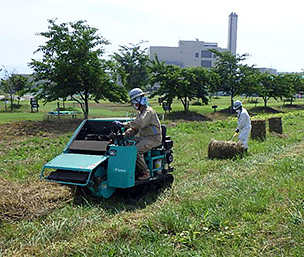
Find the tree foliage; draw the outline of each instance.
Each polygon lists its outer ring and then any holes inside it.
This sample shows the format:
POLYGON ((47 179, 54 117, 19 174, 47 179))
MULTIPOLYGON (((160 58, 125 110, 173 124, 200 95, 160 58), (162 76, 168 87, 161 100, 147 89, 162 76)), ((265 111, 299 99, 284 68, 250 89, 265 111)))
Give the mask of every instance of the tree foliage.
POLYGON ((61 98, 65 99, 69 97, 79 103, 83 111, 85 119, 89 113, 88 101, 92 99, 96 101, 103 99, 108 99, 111 101, 126 101, 126 91, 116 84, 115 75, 108 73, 113 67, 112 63, 101 58, 104 53, 104 46, 109 44, 108 40, 97 34, 97 29, 89 26, 83 21, 64 23, 57 25, 55 20, 48 20, 49 24, 48 31, 37 34, 48 39, 45 44, 40 46, 36 51, 43 54, 42 60, 38 60, 32 59, 30 65, 34 70, 34 74, 36 81, 42 82, 37 95, 46 102, 52 101, 61 98))
POLYGON ((129 90, 136 87, 142 88, 146 88, 149 83, 149 72, 148 67, 150 63, 149 57, 146 53, 147 48, 141 50, 141 46, 144 41, 137 44, 130 44, 130 46, 120 46, 118 53, 114 53, 112 57, 118 64, 119 69, 118 70, 122 83, 125 87, 129 90))
POLYGON ((201 99, 203 103, 208 104, 209 100, 209 91, 212 80, 209 71, 204 68, 199 67, 183 68, 173 65, 167 65, 163 62, 161 62, 156 58, 151 68, 152 83, 158 83, 160 87, 152 96, 159 95, 163 97, 168 103, 172 103, 174 98, 178 98, 182 103, 185 111, 189 111, 189 105, 191 100, 197 98, 201 99))
POLYGON ((9 72, 5 71, 5 76, 0 81, 0 91, 7 95, 10 100, 10 107, 11 111, 13 110, 14 106, 13 101, 15 96, 21 97, 27 92, 29 92, 30 88, 30 83, 27 78, 21 75, 15 74, 10 74, 9 72))
POLYGON ((273 97, 273 98, 277 99, 277 97, 280 97, 280 92, 278 86, 278 80, 276 79, 276 75, 274 75, 266 73, 259 73, 258 77, 258 81, 255 92, 263 99, 264 103, 264 107, 267 107, 267 103, 269 99, 273 97))
POLYGON ((280 89, 281 95, 281 96, 287 99, 289 99, 291 106, 297 94, 304 91, 304 81, 302 77, 302 75, 294 73, 285 73, 287 74, 278 75, 278 77, 277 79, 280 83, 281 91, 280 89))
POLYGON ((220 77, 220 81, 218 91, 222 91, 227 92, 231 99, 231 112, 232 110, 233 102, 234 97, 243 93, 244 93, 246 84, 247 86, 251 75, 255 72, 253 68, 249 66, 241 63, 247 58, 247 54, 240 55, 234 56, 230 51, 221 52, 215 49, 209 50, 216 54, 218 59, 215 64, 214 70, 217 72, 220 77))

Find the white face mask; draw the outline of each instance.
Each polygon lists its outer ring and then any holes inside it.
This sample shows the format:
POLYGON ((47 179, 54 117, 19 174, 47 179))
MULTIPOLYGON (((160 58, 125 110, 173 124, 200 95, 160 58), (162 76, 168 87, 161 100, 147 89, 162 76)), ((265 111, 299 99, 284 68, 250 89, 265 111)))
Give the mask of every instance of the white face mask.
POLYGON ((137 104, 132 104, 132 107, 136 110, 138 110, 138 106, 135 105, 137 104))
POLYGON ((236 112, 238 114, 242 113, 241 112, 241 109, 237 109, 236 112))

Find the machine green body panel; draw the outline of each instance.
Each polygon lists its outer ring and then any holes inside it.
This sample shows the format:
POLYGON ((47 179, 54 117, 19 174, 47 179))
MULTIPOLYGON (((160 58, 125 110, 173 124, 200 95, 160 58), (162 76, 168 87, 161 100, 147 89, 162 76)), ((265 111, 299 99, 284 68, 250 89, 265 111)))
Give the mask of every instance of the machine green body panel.
POLYGON ((133 187, 135 184, 135 169, 137 154, 137 148, 134 146, 119 146, 111 145, 109 152, 110 156, 108 162, 108 168, 107 172, 108 178, 108 186, 116 188, 124 188, 133 187))
POLYGON ((98 190, 96 193, 95 191, 91 194, 93 194, 93 196, 99 197, 108 198, 113 195, 113 194, 116 190, 116 188, 108 186, 108 181, 105 181, 100 184, 102 185, 99 185, 98 190))
POLYGON ((89 172, 93 171, 99 164, 105 161, 108 157, 109 156, 92 155, 78 154, 66 153, 62 153, 44 165, 44 169, 46 168, 55 169, 74 170, 78 171, 89 172))
MULTIPOLYGON (((108 181, 106 180, 99 185, 98 184, 97 190, 95 185, 94 184, 96 182, 91 182, 93 183, 92 185, 88 186, 88 188, 92 193, 93 196, 100 197, 109 198, 116 190, 116 188, 110 187, 108 185, 108 181)), ((96 169, 94 172, 94 177, 99 177, 103 178, 106 177, 107 171, 104 167, 100 166, 96 168, 96 169)))

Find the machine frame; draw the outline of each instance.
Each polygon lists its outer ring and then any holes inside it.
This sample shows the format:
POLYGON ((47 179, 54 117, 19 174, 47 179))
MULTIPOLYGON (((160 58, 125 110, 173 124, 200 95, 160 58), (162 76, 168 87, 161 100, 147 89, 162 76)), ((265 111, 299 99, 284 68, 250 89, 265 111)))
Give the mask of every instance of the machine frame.
POLYGON ((172 150, 173 142, 170 138, 166 136, 166 128, 162 125, 162 133, 163 139, 161 145, 148 151, 145 155, 145 160, 150 171, 150 178, 146 180, 137 180, 135 175, 137 151, 135 143, 132 139, 126 141, 123 137, 124 128, 116 128, 113 121, 118 121, 122 122, 131 121, 133 118, 105 118, 103 119, 92 119, 84 120, 78 127, 64 149, 63 152, 44 165, 40 174, 40 179, 43 180, 68 185, 86 187, 90 190, 93 196, 108 198, 119 188, 130 188, 140 184, 147 183, 151 181, 166 178, 174 169, 169 165, 173 160, 172 150))

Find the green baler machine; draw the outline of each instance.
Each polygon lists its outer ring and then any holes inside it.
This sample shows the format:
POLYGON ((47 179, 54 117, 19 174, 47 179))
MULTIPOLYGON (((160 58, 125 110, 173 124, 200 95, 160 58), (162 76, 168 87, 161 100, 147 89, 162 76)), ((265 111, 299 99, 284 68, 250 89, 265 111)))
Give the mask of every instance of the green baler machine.
POLYGON ((173 177, 171 173, 174 169, 169 165, 173 160, 172 150, 173 142, 166 134, 166 127, 162 125, 162 144, 145 153, 145 159, 149 169, 151 177, 146 180, 136 180, 135 174, 137 150, 133 139, 125 140, 123 137, 124 128, 117 128, 113 122, 114 121, 126 122, 132 120, 129 118, 106 118, 104 119, 94 119, 84 120, 79 126, 66 146, 62 153, 44 165, 41 172, 40 177, 42 180, 75 186, 87 187, 94 196, 108 198, 119 188, 130 188, 145 183, 157 180, 164 180, 173 181, 173 177))

